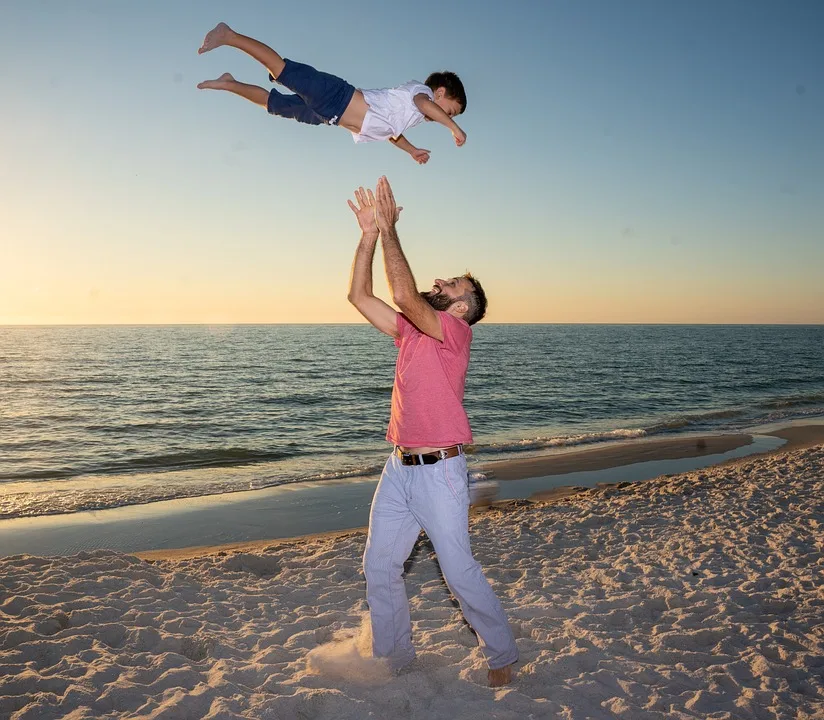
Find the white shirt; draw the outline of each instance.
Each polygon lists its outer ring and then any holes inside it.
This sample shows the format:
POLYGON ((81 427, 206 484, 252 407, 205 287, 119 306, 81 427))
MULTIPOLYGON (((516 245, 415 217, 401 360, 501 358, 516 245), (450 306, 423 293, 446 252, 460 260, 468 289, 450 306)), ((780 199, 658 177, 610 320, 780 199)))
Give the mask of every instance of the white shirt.
POLYGON ((364 98, 369 107, 365 115, 360 134, 352 133, 355 143, 386 140, 400 136, 407 130, 421 123, 425 118, 414 103, 414 97, 419 94, 424 94, 434 101, 434 94, 429 87, 416 81, 410 81, 398 87, 385 89, 362 90, 364 98))

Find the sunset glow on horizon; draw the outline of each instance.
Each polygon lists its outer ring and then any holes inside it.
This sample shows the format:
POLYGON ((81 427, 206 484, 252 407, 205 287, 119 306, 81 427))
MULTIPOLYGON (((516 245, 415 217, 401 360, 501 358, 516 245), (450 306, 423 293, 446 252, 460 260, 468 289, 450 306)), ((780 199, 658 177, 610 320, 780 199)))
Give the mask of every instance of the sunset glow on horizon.
MULTIPOLYGON (((422 33, 405 8, 374 3, 354 17, 349 8, 328 2, 309 16, 298 6, 280 9, 259 1, 229 10, 217 1, 188 6, 113 6, 101 0, 75 7, 14 2, 7 8, 0 54, 7 111, 0 124, 0 324, 350 323, 363 321, 346 300, 349 271, 360 232, 346 203, 355 188, 386 174, 404 211, 397 230, 419 285, 470 270, 483 282, 490 299, 489 323, 824 323, 824 204, 824 146, 819 139, 824 120, 824 48, 815 37, 824 20, 824 6, 809 1, 782 6, 761 2, 742 7, 538 3, 514 9, 483 1, 467 11, 428 1, 415 13, 445 31, 422 33), (445 128, 428 123, 410 131, 410 140, 433 153, 423 167, 387 143, 356 145, 344 129, 306 126, 274 117, 234 96, 195 88, 196 82, 229 71, 243 81, 270 87, 261 66, 230 47, 197 56, 201 38, 219 19, 270 44, 284 54, 346 78, 360 87, 389 87, 443 68, 458 71, 467 88, 466 145, 457 149, 445 128)), ((375 294, 388 297, 379 251, 374 266, 375 294)))

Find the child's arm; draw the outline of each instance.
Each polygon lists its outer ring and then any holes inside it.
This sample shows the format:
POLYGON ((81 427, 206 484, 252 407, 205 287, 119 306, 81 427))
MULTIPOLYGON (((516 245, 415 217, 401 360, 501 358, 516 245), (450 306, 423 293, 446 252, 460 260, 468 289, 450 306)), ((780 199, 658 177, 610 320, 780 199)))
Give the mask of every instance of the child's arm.
POLYGON ((452 132, 457 146, 462 146, 466 140, 466 135, 450 116, 424 93, 419 93, 414 98, 414 102, 422 114, 426 117, 445 126, 452 132))
POLYGON ((428 150, 417 148, 408 141, 403 135, 400 135, 396 138, 389 138, 389 140, 392 144, 410 154, 415 161, 419 164, 424 164, 429 160, 430 154, 428 150))

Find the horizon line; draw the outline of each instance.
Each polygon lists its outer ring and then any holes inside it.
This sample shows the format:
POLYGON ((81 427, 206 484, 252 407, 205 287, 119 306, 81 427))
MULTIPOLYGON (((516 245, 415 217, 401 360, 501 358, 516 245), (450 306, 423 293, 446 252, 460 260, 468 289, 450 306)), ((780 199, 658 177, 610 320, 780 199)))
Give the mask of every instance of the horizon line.
MULTIPOLYGON (((154 323, 125 323, 0 323, 0 328, 44 328, 77 327, 224 327, 247 326, 251 327, 292 325, 297 326, 369 326, 370 322, 176 322, 154 323)), ((625 322, 600 322, 596 321, 580 322, 565 321, 545 322, 514 322, 483 322, 483 325, 581 325, 606 326, 735 326, 782 327, 824 327, 824 321, 820 322, 666 322, 662 321, 656 322, 633 321, 625 322)))

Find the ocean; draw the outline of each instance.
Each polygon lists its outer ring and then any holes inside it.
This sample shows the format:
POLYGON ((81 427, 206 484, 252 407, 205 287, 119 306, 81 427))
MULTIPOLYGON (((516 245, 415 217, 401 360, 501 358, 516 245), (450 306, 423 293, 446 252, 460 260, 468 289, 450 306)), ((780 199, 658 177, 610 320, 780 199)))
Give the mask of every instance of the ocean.
MULTIPOLYGON (((187 326, 108 326, 0 327, 0 518, 67 513, 295 483, 376 475, 389 450, 384 438, 388 417, 396 350, 392 340, 366 325, 287 325, 187 326)), ((520 325, 479 324, 475 329, 465 403, 475 435, 469 463, 532 454, 557 448, 699 432, 732 432, 760 425, 824 415, 824 326, 520 325)))

